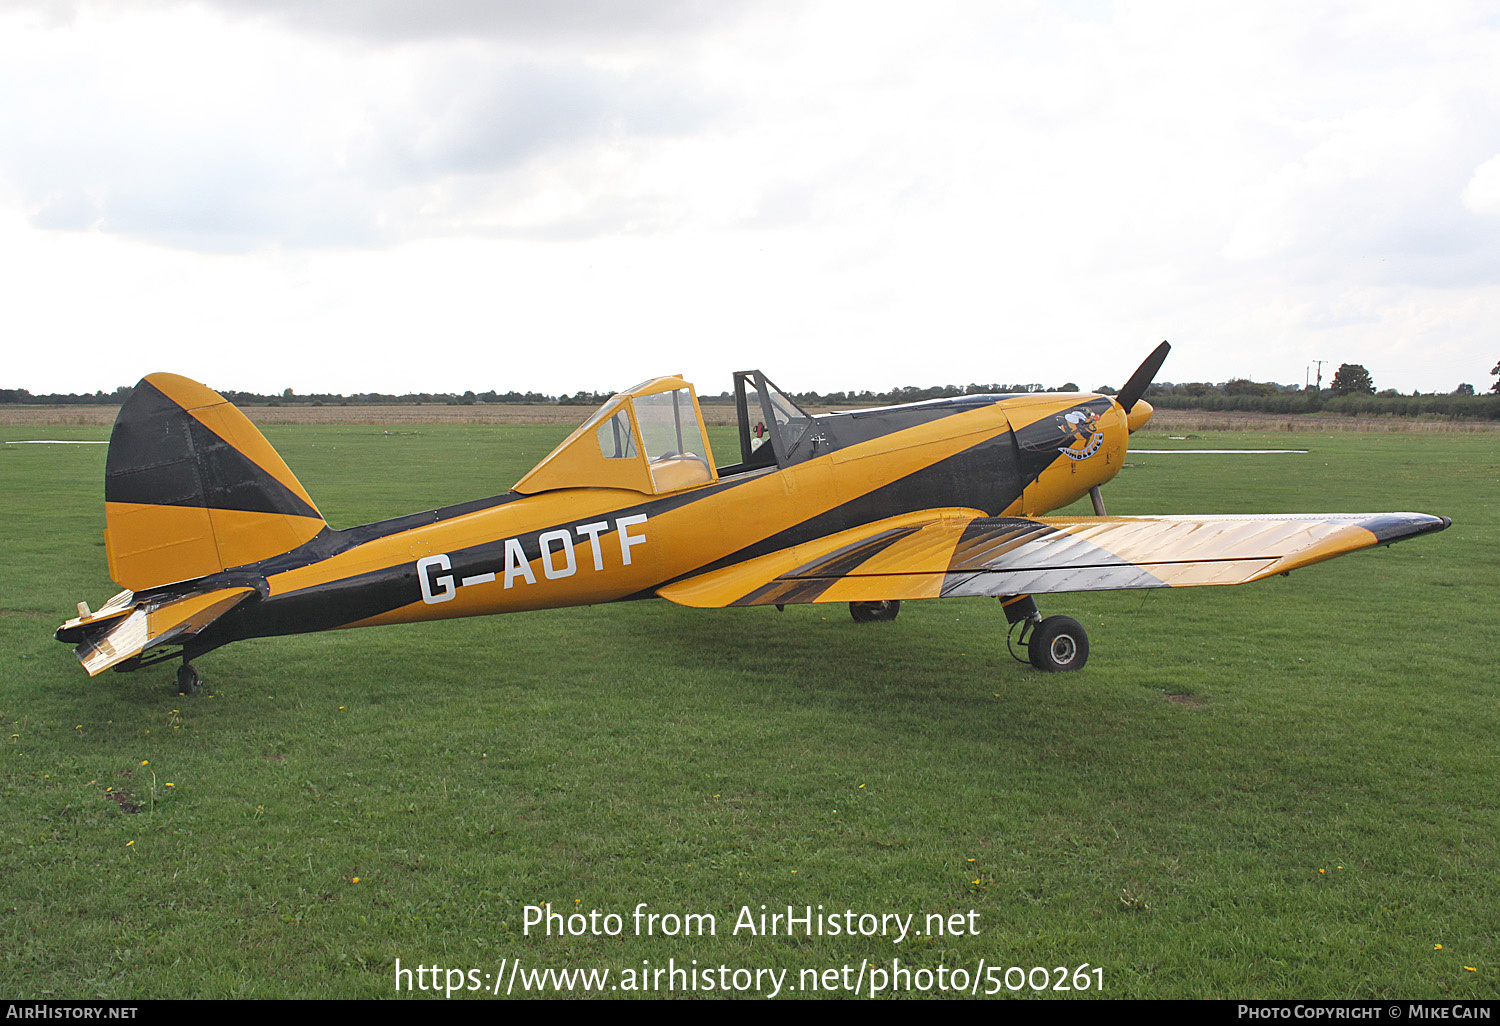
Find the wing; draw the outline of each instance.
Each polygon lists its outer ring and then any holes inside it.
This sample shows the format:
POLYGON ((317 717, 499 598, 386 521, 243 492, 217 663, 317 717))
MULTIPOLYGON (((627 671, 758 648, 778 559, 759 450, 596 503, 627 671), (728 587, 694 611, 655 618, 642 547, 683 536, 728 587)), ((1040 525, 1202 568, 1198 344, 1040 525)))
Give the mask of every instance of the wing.
POLYGON ((1450 519, 1418 513, 1040 518, 990 518, 972 510, 948 509, 902 515, 665 585, 656 594, 680 604, 698 607, 888 600, 1239 584, 1281 573, 1350 552, 1447 528, 1450 519))

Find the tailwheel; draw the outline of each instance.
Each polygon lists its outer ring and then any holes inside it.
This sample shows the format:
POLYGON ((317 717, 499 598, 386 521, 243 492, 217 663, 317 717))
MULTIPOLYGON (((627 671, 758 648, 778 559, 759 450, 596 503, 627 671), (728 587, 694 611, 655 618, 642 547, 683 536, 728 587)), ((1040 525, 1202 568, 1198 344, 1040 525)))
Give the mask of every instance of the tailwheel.
POLYGON ((1089 651, 1087 635, 1080 623, 1071 617, 1056 615, 1042 620, 1030 633, 1027 645, 1030 661, 1036 669, 1048 672, 1059 672, 1081 670, 1087 662, 1089 651))
POLYGON ((195 667, 185 661, 176 674, 176 681, 177 689, 180 694, 190 694, 197 691, 201 686, 201 678, 195 667))
POLYGON ((874 622, 886 622, 895 620, 900 610, 900 600, 886 600, 870 602, 849 602, 850 614, 854 620, 861 623, 874 622))

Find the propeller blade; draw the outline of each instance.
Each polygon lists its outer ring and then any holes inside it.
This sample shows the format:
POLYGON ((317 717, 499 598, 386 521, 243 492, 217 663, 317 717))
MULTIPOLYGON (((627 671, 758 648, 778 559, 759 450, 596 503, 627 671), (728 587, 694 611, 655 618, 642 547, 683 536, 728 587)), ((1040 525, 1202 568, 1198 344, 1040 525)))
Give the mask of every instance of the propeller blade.
POLYGON ((1127 414, 1142 397, 1149 387, 1171 349, 1170 343, 1164 341, 1152 352, 1134 373, 1117 394, 1116 399, 1127 414))

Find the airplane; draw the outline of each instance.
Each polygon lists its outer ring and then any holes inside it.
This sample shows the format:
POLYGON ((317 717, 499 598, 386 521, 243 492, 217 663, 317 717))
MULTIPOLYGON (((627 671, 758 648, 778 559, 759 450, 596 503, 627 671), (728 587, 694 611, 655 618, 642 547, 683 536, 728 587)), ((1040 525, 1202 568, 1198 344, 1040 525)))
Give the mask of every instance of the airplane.
POLYGON ((1087 393, 969 395, 888 407, 810 415, 758 370, 734 373, 739 461, 716 464, 693 387, 679 376, 655 377, 614 395, 504 494, 346 529, 331 528, 290 469, 243 413, 210 388, 175 374, 151 374, 138 384, 121 407, 112 431, 105 470, 106 549, 110 576, 125 589, 96 612, 78 602, 78 615, 56 630, 91 676, 182 659, 175 683, 186 693, 202 683, 192 661, 230 642, 253 638, 657 597, 697 608, 844 602, 859 622, 893 621, 903 601, 952 597, 999 597, 1012 637, 1039 671, 1079 671, 1090 657, 1087 633, 1072 616, 1040 614, 1034 595, 1083 591, 1239 584, 1286 572, 1356 550, 1446 529, 1449 518, 1418 513, 1245 516, 1107 516, 1100 489, 1124 466, 1130 438, 1154 413, 1144 395, 1171 347, 1162 342, 1115 395, 1087 393), (1087 494, 1095 515, 1048 517, 1087 494))

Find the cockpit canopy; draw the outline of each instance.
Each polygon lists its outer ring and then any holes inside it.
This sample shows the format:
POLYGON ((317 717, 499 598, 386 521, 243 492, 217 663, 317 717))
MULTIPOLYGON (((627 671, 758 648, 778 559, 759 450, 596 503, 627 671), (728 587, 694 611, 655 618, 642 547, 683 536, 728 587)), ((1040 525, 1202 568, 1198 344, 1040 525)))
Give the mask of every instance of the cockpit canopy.
POLYGON ((650 494, 666 494, 718 480, 693 387, 678 375, 653 378, 614 396, 514 486, 514 491, 527 494, 566 488, 619 488, 650 494))
POLYGON ((716 482, 726 476, 801 462, 812 455, 812 417, 757 370, 737 372, 734 377, 742 462, 716 470, 693 387, 679 376, 656 377, 615 395, 514 486, 514 491, 526 494, 566 488, 619 488, 650 494, 665 494, 716 482))

